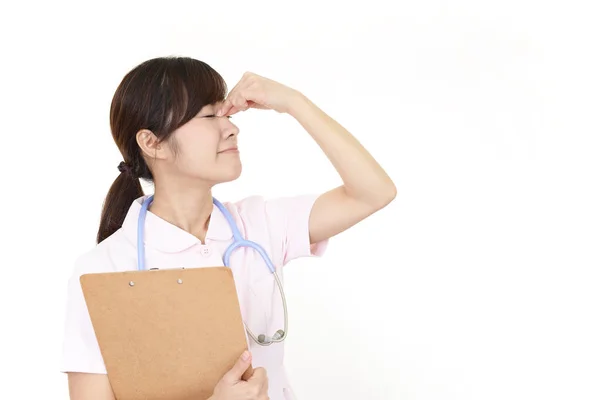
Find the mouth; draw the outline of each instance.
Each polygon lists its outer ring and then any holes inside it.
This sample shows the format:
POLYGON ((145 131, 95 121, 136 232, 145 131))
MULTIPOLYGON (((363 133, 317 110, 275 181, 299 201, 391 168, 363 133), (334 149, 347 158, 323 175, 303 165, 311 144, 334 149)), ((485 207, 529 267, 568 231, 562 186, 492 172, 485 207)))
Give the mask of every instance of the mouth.
POLYGON ((218 154, 227 153, 237 153, 239 152, 238 147, 232 147, 228 148, 218 152, 218 154))

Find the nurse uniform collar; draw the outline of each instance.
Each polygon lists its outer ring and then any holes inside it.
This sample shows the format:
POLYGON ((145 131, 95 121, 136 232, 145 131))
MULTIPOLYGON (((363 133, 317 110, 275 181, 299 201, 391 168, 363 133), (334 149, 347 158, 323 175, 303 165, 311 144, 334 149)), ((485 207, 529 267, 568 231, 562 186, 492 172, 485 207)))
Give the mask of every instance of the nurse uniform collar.
MULTIPOLYGON (((273 343, 282 342, 286 338, 288 330, 288 321, 286 300, 283 288, 278 276, 274 265, 264 249, 258 244, 243 238, 232 216, 229 212, 217 199, 213 198, 213 202, 222 213, 228 223, 233 235, 233 241, 225 251, 223 258, 224 266, 229 267, 230 254, 235 250, 242 247, 249 247, 258 252, 273 275, 279 289, 282 300, 284 312, 284 329, 277 330, 273 336, 262 334, 257 336, 250 330, 244 322, 245 329, 252 339, 258 344, 263 346, 267 346, 273 343)), ((153 200, 153 194, 144 200, 139 214, 137 230, 137 262, 139 271, 145 270, 145 257, 144 236, 145 220, 148 209, 153 200)))

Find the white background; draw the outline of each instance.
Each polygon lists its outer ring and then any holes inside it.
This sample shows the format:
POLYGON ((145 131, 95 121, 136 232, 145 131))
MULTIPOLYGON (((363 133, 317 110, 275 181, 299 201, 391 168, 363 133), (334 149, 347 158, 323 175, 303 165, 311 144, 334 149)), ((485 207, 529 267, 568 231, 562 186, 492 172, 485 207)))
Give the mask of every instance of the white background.
MULTIPOLYGON (((394 179, 400 193, 388 208, 332 240, 325 258, 297 260, 287 268, 286 283, 291 322, 286 362, 298 399, 600 399, 599 253, 600 217, 598 111, 600 107, 597 11, 581 3, 516 0, 497 2, 472 0, 392 2, 373 0, 354 5, 349 2, 222 1, 93 3, 59 1, 6 4, 0 12, 1 39, 2 229, 0 293, 0 380, 4 399, 67 399, 66 379, 59 371, 66 282, 77 256, 93 247, 101 204, 122 159, 109 133, 108 108, 115 88, 128 69, 150 57, 183 54, 206 61, 224 76, 231 89, 246 69, 297 88, 356 135, 394 179)), ((220 199, 233 200, 252 194, 274 196, 325 191, 341 181, 313 141, 290 116, 252 110, 234 120, 239 126, 244 171, 241 179, 214 191, 220 199)))

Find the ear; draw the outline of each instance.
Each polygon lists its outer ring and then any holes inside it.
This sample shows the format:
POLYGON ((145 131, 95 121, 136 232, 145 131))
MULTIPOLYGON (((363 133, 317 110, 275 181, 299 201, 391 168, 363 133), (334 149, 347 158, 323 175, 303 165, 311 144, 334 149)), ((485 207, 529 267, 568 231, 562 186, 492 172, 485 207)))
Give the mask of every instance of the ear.
POLYGON ((141 129, 136 135, 136 140, 139 146, 142 151, 142 154, 150 159, 165 159, 167 156, 166 150, 164 143, 160 143, 158 139, 154 133, 146 129, 141 129))

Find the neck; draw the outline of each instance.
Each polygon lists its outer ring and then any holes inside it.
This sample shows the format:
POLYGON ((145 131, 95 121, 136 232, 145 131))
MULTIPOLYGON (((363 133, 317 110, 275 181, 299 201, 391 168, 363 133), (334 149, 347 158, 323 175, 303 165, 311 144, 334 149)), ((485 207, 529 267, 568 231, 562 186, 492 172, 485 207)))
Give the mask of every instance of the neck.
POLYGON ((213 208, 211 187, 202 185, 190 187, 172 187, 161 185, 156 185, 156 189, 154 195, 154 199, 149 209, 154 214, 166 221, 186 231, 195 236, 204 244, 210 219, 213 208))

